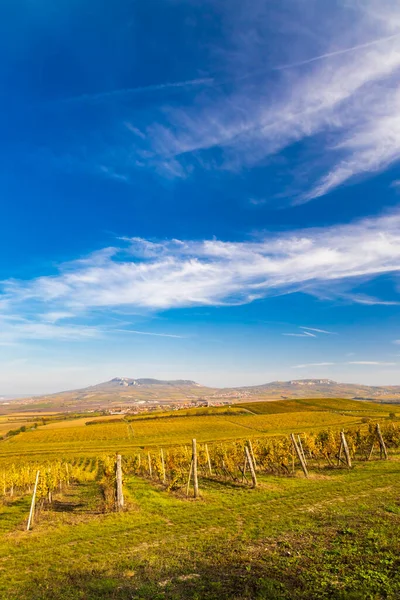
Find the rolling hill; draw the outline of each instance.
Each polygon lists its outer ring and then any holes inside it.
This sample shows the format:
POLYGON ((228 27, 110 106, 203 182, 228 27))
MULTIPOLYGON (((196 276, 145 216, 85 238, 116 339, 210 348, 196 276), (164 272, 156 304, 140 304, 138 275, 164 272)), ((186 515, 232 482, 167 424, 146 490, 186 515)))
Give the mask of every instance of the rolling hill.
POLYGON ((275 381, 255 386, 228 388, 211 388, 190 380, 163 380, 148 378, 115 377, 111 380, 80 389, 66 391, 48 395, 15 399, 8 404, 10 409, 30 406, 35 409, 58 410, 93 410, 114 409, 119 406, 127 407, 142 404, 172 406, 206 401, 210 403, 279 400, 293 398, 343 398, 361 400, 371 400, 377 402, 400 403, 400 386, 369 386, 358 384, 339 383, 328 379, 312 379, 281 381, 275 381))

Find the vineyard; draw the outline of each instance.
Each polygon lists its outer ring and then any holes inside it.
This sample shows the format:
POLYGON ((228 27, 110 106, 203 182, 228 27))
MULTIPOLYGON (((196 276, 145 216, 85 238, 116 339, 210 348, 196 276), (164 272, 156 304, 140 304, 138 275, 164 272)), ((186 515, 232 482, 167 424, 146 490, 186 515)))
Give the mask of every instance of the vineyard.
POLYGON ((387 406, 344 400, 330 399, 328 400, 301 400, 244 404, 237 408, 219 410, 207 409, 209 413, 204 414, 204 409, 193 409, 185 414, 140 416, 126 418, 116 417, 110 421, 109 417, 82 418, 49 422, 4 439, 1 444, 1 455, 6 456, 36 455, 45 454, 55 458, 66 455, 87 453, 93 456, 112 451, 116 452, 131 453, 133 449, 142 446, 167 446, 187 443, 194 438, 204 443, 216 440, 226 441, 258 436, 283 434, 287 436, 294 431, 310 432, 330 428, 334 429, 356 427, 366 420, 380 421, 388 418, 389 411, 387 406))
MULTIPOLYGON (((165 487, 168 491, 189 493, 192 478, 195 498, 198 494, 198 477, 211 479, 215 481, 229 481, 236 485, 257 485, 256 473, 284 476, 295 476, 300 466, 306 478, 312 470, 319 472, 325 468, 351 468, 355 461, 364 462, 373 459, 373 453, 381 459, 388 459, 388 452, 396 452, 400 447, 400 426, 390 422, 381 429, 379 424, 371 424, 367 427, 341 431, 323 430, 315 434, 307 433, 261 438, 242 439, 228 442, 196 444, 192 447, 186 445, 155 449, 151 447, 140 449, 137 453, 124 455, 121 465, 121 472, 126 478, 133 475, 147 478, 165 487)), ((45 503, 51 504, 54 494, 61 493, 69 485, 98 480, 106 510, 112 510, 118 505, 115 455, 104 454, 96 458, 77 458, 67 461, 28 462, 10 465, 2 471, 1 487, 3 499, 32 493, 38 476, 35 497, 40 509, 45 503)))
POLYGON ((24 431, 2 440, 0 448, 0 597, 9 600, 97 599, 128 600, 199 598, 227 600, 314 598, 342 600, 347 589, 358 600, 395 599, 400 591, 396 556, 400 549, 395 533, 400 523, 398 484, 400 469, 400 424, 386 406, 337 400, 300 401, 246 405, 225 414, 194 413, 133 418, 80 417, 69 420, 52 418, 46 424, 31 428, 34 417, 13 419, 30 424, 24 431))

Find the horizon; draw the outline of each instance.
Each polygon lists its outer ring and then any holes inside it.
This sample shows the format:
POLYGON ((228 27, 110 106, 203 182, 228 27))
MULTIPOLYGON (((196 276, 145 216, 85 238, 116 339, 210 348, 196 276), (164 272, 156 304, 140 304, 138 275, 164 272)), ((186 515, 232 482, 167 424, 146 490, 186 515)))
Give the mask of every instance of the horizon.
POLYGON ((361 382, 365 385, 399 385, 400 356, 400 119, 398 115, 400 60, 400 6, 391 0, 365 0, 356 3, 283 1, 277 6, 262 0, 205 1, 156 0, 148 5, 116 0, 112 13, 92 0, 38 4, 25 1, 7 4, 0 28, 4 62, 0 65, 2 137, 0 248, 0 394, 40 395, 84 387, 120 372, 136 372, 161 379, 178 379, 182 373, 211 387, 234 387, 308 378, 361 382))

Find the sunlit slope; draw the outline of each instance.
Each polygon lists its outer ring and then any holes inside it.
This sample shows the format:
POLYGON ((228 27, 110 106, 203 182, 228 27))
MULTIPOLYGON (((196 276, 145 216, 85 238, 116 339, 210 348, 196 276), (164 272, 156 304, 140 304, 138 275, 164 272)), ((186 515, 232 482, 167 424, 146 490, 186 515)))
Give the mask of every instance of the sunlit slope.
MULTIPOLYGON (((272 414, 296 412, 330 411, 335 412, 344 412, 354 414, 361 414, 365 416, 382 414, 387 415, 389 410, 396 412, 396 405, 379 404, 372 402, 339 398, 299 398, 296 399, 273 401, 243 403, 239 406, 258 414, 272 414)), ((400 405, 398 408, 400 413, 400 405)))
POLYGON ((324 399, 320 400, 299 400, 259 403, 240 405, 241 412, 234 409, 230 412, 224 409, 219 413, 212 409, 208 415, 203 409, 188 411, 181 416, 177 412, 172 416, 152 415, 147 418, 115 418, 111 421, 100 418, 96 419, 84 418, 51 423, 2 441, 0 445, 0 455, 65 454, 84 452, 90 454, 112 451, 129 451, 139 447, 181 444, 189 443, 192 438, 196 438, 200 441, 211 441, 308 431, 365 424, 367 418, 382 422, 388 418, 393 406, 337 399, 324 399))

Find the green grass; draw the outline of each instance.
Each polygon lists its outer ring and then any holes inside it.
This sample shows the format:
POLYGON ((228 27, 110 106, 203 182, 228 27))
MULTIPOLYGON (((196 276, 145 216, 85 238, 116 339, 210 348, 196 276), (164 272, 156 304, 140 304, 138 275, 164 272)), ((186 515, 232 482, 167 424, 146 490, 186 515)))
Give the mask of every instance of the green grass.
POLYGON ((294 478, 261 477, 261 487, 255 490, 200 479, 202 495, 200 501, 186 500, 160 490, 152 483, 133 477, 125 484, 129 509, 123 514, 100 514, 95 482, 76 487, 67 501, 71 510, 43 512, 33 532, 22 531, 21 521, 26 514, 26 506, 19 506, 18 526, 0 541, 0 595, 10 600, 85 599, 175 599, 179 598, 206 599, 331 599, 352 598, 356 599, 398 598, 400 593, 399 557, 400 543, 398 532, 400 517, 398 490, 399 461, 360 464, 352 471, 326 471, 307 480, 298 476, 294 478))
MULTIPOLYGON (((312 468, 309 480, 298 471, 291 477, 259 475, 259 487, 253 490, 248 486, 200 478, 201 499, 186 498, 181 491, 169 493, 156 482, 129 475, 124 482, 126 512, 106 513, 99 482, 93 479, 75 485, 56 496, 52 507, 38 513, 33 531, 25 532, 30 497, 7 498, 0 509, 0 598, 7 600, 269 600, 397 600, 400 596, 400 497, 399 493, 400 457, 392 453, 388 461, 355 462, 353 469, 312 468)), ((86 418, 54 422, 0 442, 0 466, 21 460, 94 456, 119 450, 129 456, 135 448, 188 443, 195 436, 199 442, 264 436, 322 429, 358 426, 367 418, 384 423, 393 408, 369 403, 335 399, 315 400, 304 400, 240 404, 239 411, 167 416, 160 418, 123 420, 91 426, 85 426, 86 418)))

